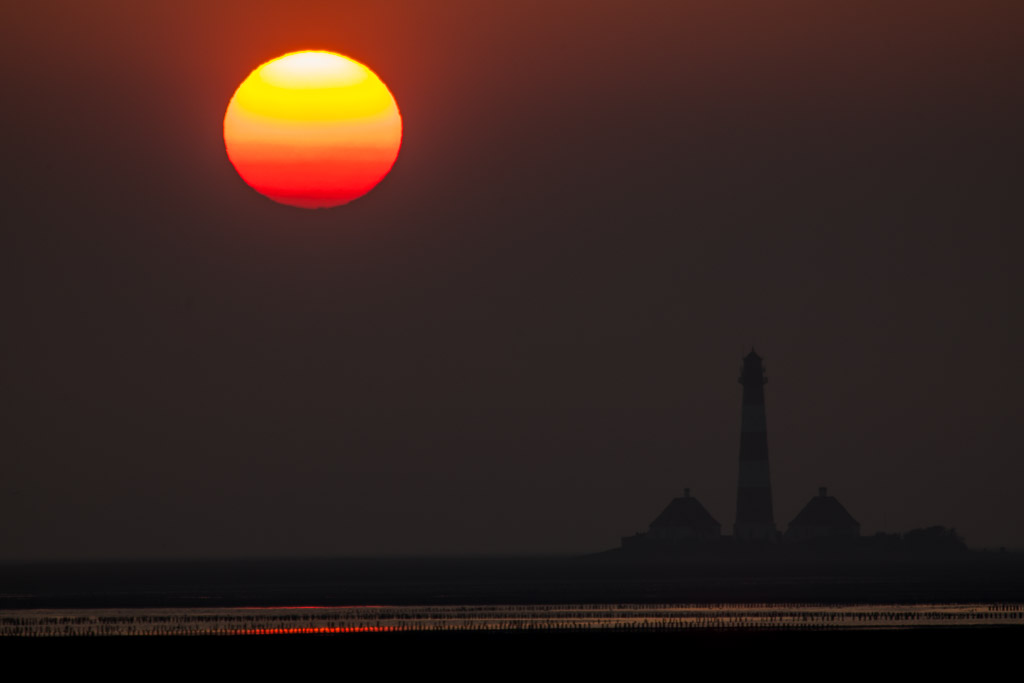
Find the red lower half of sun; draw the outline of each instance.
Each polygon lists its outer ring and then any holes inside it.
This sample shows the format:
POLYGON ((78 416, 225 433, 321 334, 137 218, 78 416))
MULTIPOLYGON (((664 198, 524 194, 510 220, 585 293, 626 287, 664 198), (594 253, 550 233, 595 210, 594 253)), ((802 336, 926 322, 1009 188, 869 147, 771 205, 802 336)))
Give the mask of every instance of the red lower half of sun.
POLYGON ((369 160, 363 155, 341 150, 333 154, 324 155, 314 159, 289 159, 286 154, 281 158, 252 158, 244 154, 229 155, 238 173, 247 184, 261 194, 279 203, 304 208, 325 208, 345 204, 368 193, 387 175, 395 159, 394 155, 379 154, 369 160))

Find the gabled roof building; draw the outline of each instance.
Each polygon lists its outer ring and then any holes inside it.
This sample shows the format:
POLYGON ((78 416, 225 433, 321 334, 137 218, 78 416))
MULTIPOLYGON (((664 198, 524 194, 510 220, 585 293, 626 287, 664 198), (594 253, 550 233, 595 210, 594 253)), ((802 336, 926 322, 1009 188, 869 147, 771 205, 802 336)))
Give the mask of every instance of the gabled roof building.
POLYGON ((828 496, 826 487, 820 487, 818 496, 812 498, 790 523, 784 537, 786 540, 799 541, 815 538, 858 537, 860 532, 860 525, 834 496, 828 496))
POLYGON ((683 496, 673 499, 651 524, 647 533, 638 533, 631 537, 624 537, 621 544, 625 548, 672 546, 670 545, 708 539, 718 539, 721 535, 721 526, 698 500, 690 495, 690 490, 686 488, 683 496))
POLYGON ((721 535, 721 526, 698 500, 690 495, 690 490, 686 488, 683 497, 675 498, 650 525, 647 536, 650 540, 665 541, 717 538, 721 535))

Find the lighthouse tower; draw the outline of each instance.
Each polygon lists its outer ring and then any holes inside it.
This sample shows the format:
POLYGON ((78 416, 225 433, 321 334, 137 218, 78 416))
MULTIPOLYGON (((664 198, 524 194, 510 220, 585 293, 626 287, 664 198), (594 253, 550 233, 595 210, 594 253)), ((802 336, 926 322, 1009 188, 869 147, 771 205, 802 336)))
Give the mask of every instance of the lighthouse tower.
POLYGON ((741 540, 754 539, 775 540, 777 536, 773 515, 767 444, 764 392, 765 376, 761 357, 753 350, 744 359, 739 381, 743 389, 736 518, 734 528, 734 537, 741 540))

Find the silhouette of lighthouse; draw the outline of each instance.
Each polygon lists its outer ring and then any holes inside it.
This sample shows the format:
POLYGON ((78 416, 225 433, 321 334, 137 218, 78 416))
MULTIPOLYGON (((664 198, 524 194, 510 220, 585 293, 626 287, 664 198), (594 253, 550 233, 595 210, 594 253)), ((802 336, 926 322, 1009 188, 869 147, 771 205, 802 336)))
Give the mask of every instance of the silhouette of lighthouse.
POLYGON ((768 456, 764 394, 765 376, 761 357, 753 350, 744 358, 739 381, 743 386, 736 517, 733 536, 738 539, 777 539, 773 513, 768 456))

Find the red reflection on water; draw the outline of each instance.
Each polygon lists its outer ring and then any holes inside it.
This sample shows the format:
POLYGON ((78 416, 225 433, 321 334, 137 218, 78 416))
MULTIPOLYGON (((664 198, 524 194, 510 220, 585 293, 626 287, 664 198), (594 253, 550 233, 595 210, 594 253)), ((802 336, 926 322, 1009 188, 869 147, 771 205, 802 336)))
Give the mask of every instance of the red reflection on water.
POLYGON ((268 635, 291 634, 322 634, 376 632, 389 632, 403 630, 399 627, 389 626, 362 626, 360 627, 316 627, 294 628, 266 628, 246 629, 230 631, 230 635, 268 635))
POLYGON ((265 611, 282 610, 344 610, 367 609, 375 609, 382 608, 382 605, 344 605, 336 606, 314 605, 292 605, 290 606, 245 606, 234 608, 240 610, 261 610, 265 611))

